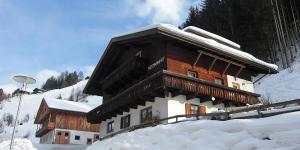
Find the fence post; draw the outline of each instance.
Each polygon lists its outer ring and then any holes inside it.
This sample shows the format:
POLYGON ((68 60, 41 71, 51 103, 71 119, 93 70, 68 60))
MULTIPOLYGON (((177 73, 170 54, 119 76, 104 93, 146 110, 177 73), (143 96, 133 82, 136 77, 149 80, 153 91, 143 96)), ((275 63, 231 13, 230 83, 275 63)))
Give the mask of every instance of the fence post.
POLYGON ((261 107, 259 107, 257 108, 258 118, 264 117, 263 116, 263 114, 261 112, 261 107))
POLYGON ((229 112, 224 112, 224 119, 225 121, 230 119, 229 116, 229 112))

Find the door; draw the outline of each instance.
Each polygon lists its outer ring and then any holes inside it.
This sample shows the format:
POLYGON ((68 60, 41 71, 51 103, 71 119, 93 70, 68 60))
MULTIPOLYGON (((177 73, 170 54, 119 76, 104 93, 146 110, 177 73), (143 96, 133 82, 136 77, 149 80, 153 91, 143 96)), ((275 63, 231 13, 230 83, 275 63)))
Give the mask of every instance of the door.
POLYGON ((87 138, 87 140, 86 144, 88 145, 92 144, 92 138, 87 138))
POLYGON ((55 143, 53 144, 69 144, 70 140, 70 133, 67 131, 57 131, 56 134, 55 139, 55 143))

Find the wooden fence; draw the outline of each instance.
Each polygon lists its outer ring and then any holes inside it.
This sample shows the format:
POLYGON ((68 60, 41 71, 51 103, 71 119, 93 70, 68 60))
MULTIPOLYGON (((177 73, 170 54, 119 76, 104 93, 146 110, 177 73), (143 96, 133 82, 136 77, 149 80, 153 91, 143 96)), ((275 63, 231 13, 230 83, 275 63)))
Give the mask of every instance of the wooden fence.
POLYGON ((167 118, 159 119, 137 125, 132 126, 125 129, 121 130, 100 138, 100 140, 103 140, 125 132, 130 132, 139 129, 147 127, 154 126, 161 124, 169 124, 168 120, 176 120, 170 123, 176 123, 186 121, 193 121, 202 119, 211 120, 217 120, 224 121, 232 119, 238 119, 259 118, 268 117, 281 114, 293 112, 298 111, 300 111, 300 99, 296 99, 294 100, 287 101, 275 103, 270 104, 262 105, 249 106, 248 108, 244 108, 235 110, 228 112, 205 113, 192 114, 186 115, 187 114, 171 116, 167 118), (249 112, 254 112, 249 115, 243 115, 236 117, 233 116, 236 114, 242 113, 246 113, 249 112), (294 107, 292 106, 289 107, 289 105, 295 105, 294 107), (185 119, 180 119, 180 118, 184 118, 185 119))

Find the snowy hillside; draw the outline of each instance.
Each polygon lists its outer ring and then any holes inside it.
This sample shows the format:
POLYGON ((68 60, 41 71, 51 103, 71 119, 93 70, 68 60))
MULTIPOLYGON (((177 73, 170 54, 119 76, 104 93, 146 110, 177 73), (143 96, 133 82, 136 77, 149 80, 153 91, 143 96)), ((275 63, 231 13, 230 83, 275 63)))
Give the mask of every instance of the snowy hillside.
POLYGON ((290 68, 283 70, 276 74, 266 76, 255 85, 255 91, 260 94, 265 98, 269 98, 274 102, 276 102, 300 98, 300 57, 298 56, 296 60, 294 62, 291 68, 290 68))
POLYGON ((118 135, 112 138, 97 142, 88 148, 88 150, 166 150, 195 150, 199 149, 208 150, 274 150, 300 150, 300 112, 295 112, 293 113, 285 114, 267 118, 257 119, 232 120, 226 121, 214 121, 210 120, 192 121, 166 125, 161 125, 138 130, 131 132, 118 135))
MULTIPOLYGON (((19 121, 25 118, 29 115, 29 121, 24 123, 22 124, 24 125, 19 125, 17 129, 16 137, 20 138, 27 137, 28 135, 28 139, 33 143, 38 143, 39 139, 35 137, 35 132, 37 127, 33 122, 40 104, 43 97, 53 98, 57 98, 61 95, 62 99, 68 99, 73 91, 83 90, 87 82, 87 80, 78 83, 72 86, 61 89, 53 90, 40 94, 26 95, 23 97, 21 109, 19 117, 19 121)), ((14 97, 9 100, 10 101, 5 101, 2 107, 3 107, 0 111, 0 118, 2 121, 3 115, 8 113, 13 115, 15 117, 19 99, 18 97, 14 97)), ((4 129, 3 133, 0 133, 0 142, 9 139, 11 136, 12 130, 12 126, 8 127, 4 125, 4 129)), ((96 96, 88 96, 86 99, 88 100, 87 104, 93 107, 95 107, 101 104, 101 98, 96 96)))

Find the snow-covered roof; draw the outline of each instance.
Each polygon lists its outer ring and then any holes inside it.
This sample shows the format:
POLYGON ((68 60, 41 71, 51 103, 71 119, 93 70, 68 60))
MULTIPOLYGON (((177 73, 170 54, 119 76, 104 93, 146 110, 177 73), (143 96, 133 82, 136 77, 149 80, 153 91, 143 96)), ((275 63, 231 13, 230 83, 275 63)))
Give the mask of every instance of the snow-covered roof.
POLYGON ((68 111, 82 112, 86 113, 93 109, 94 108, 84 103, 79 102, 75 102, 66 100, 58 99, 48 98, 44 98, 44 99, 46 103, 49 108, 58 109, 68 111))
POLYGON ((156 25, 152 25, 140 28, 131 32, 129 32, 115 36, 114 38, 125 36, 152 29, 158 29, 165 32, 187 39, 207 47, 218 51, 218 52, 226 54, 231 56, 236 57, 242 60, 246 60, 251 62, 268 68, 274 70, 278 71, 278 67, 277 65, 268 63, 261 60, 248 53, 239 50, 240 47, 241 46, 227 39, 220 36, 201 29, 196 27, 190 26, 183 29, 183 30, 179 29, 175 26, 168 24, 154 24, 156 25))
POLYGON ((223 37, 220 36, 204 30, 193 26, 189 26, 185 28, 184 27, 183 31, 189 32, 200 36, 203 37, 215 40, 218 42, 225 44, 237 49, 240 49, 240 45, 223 37))

